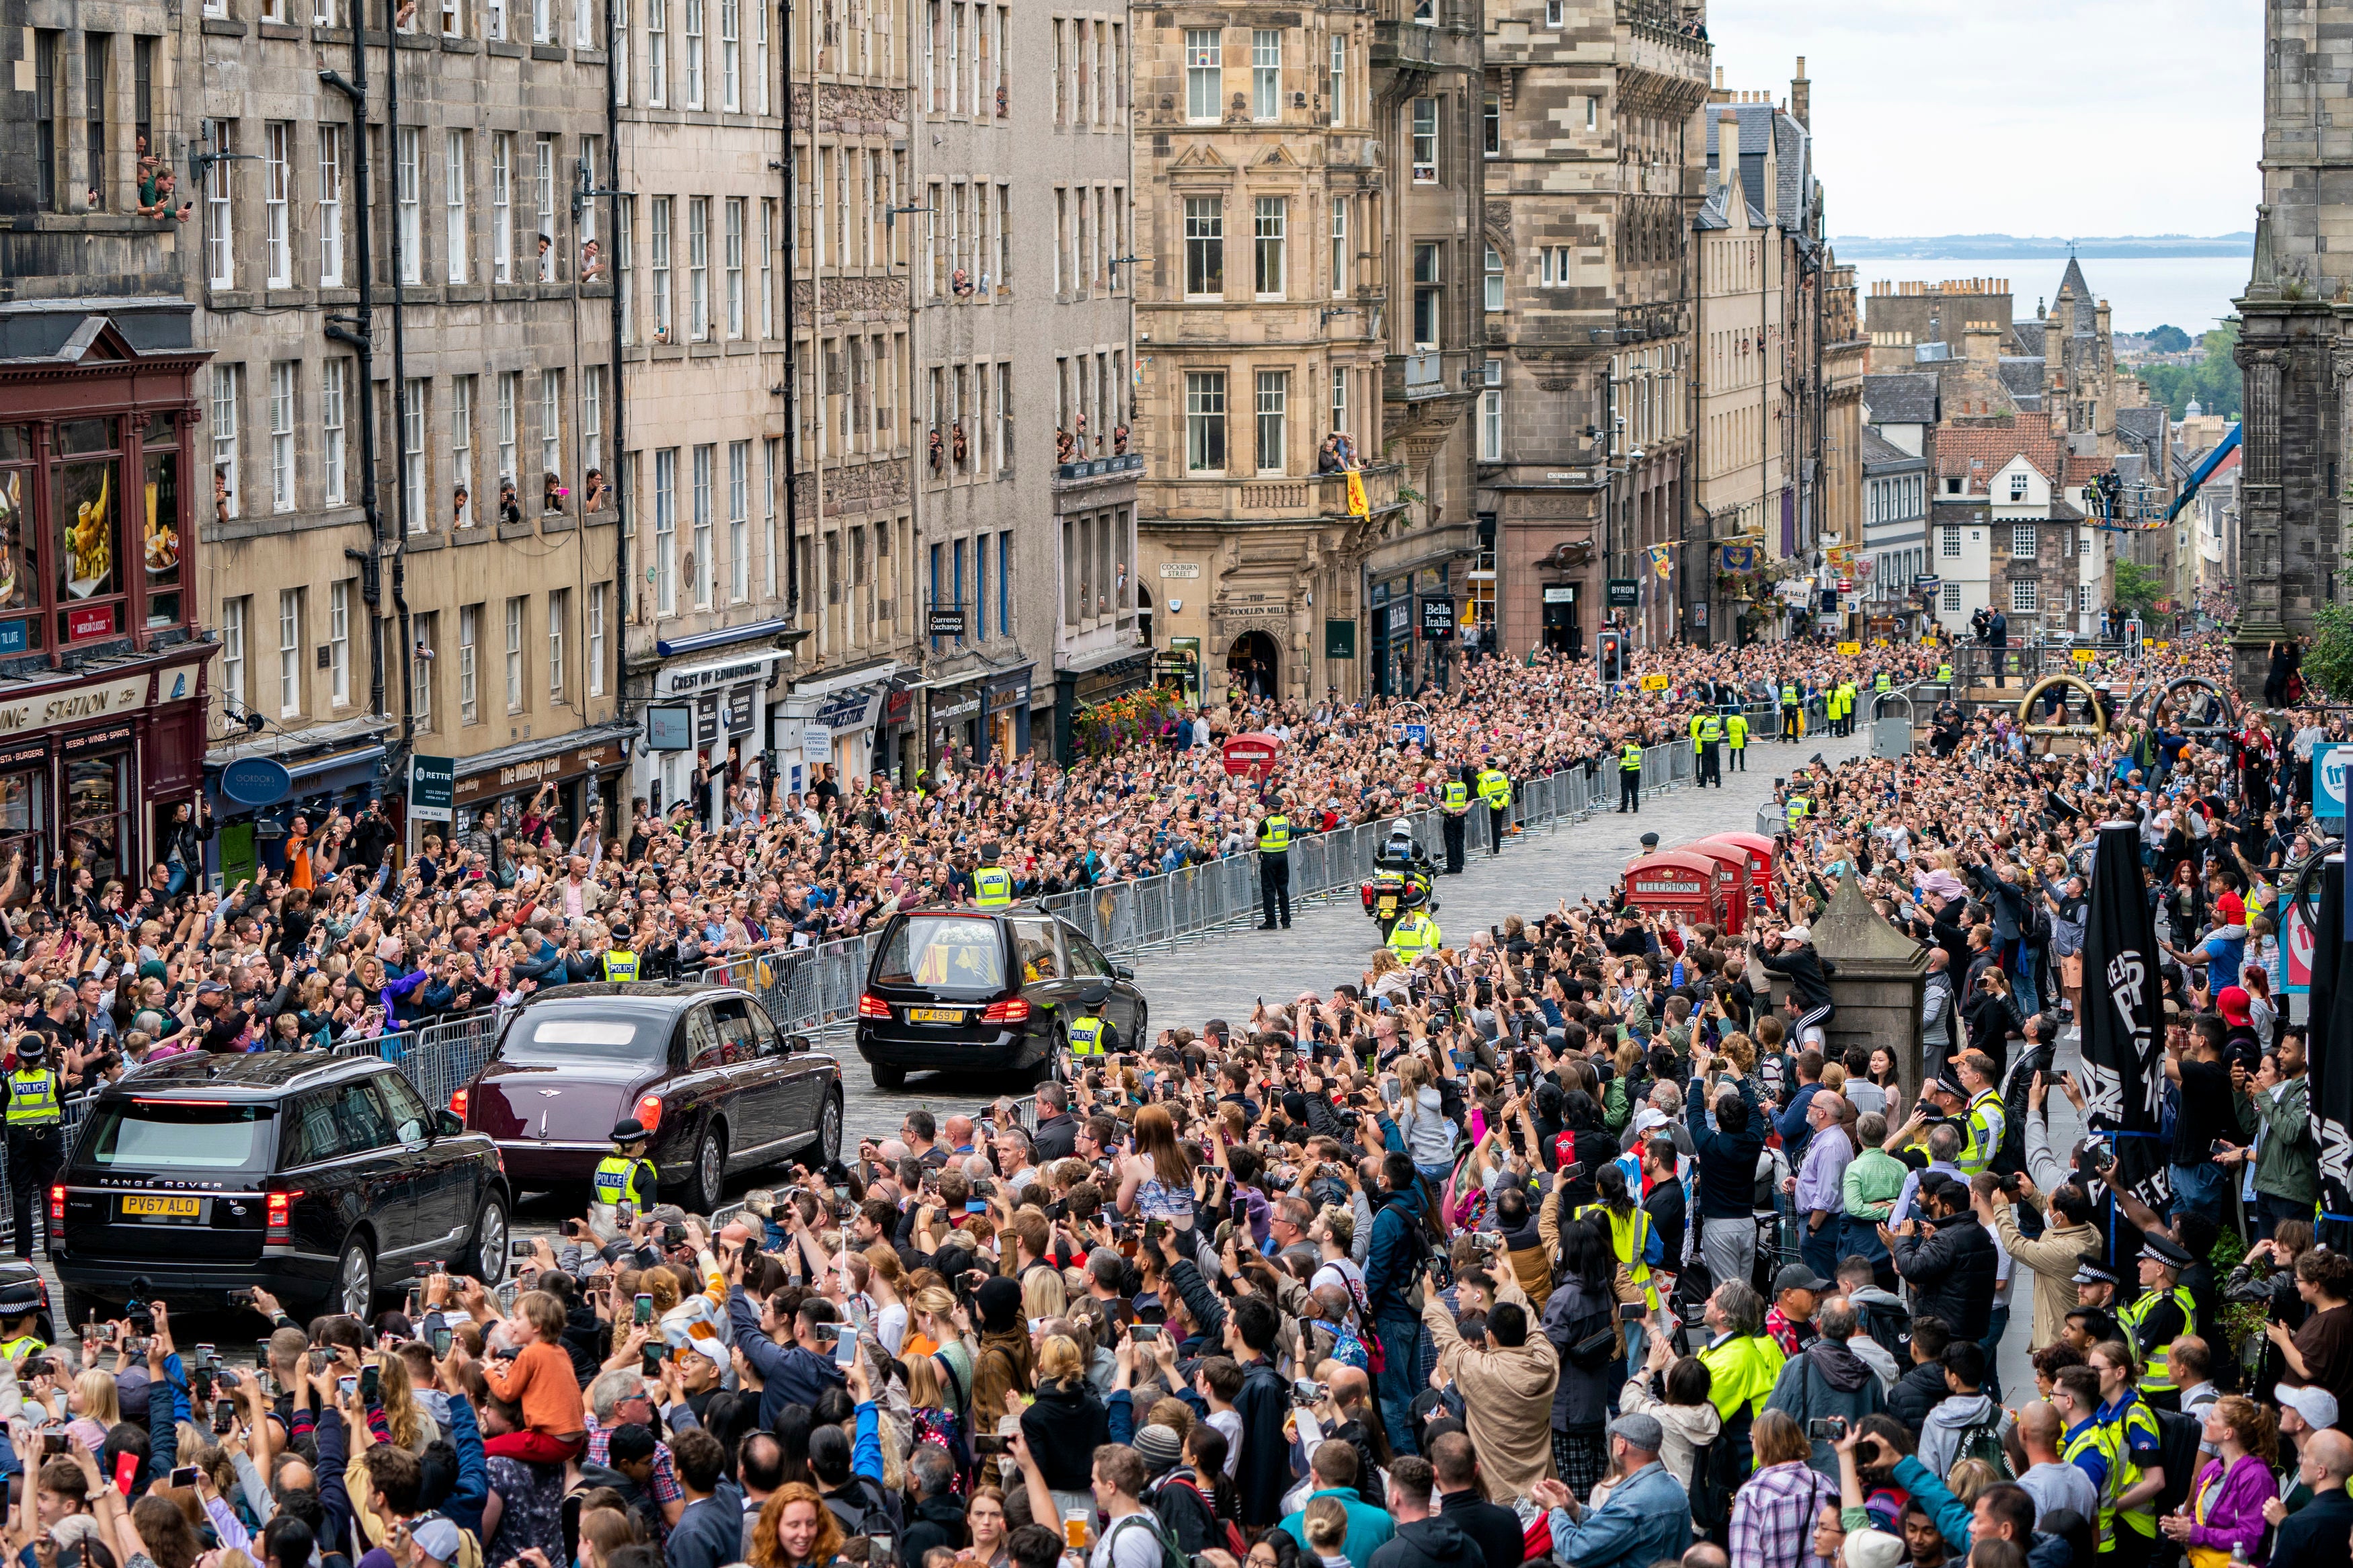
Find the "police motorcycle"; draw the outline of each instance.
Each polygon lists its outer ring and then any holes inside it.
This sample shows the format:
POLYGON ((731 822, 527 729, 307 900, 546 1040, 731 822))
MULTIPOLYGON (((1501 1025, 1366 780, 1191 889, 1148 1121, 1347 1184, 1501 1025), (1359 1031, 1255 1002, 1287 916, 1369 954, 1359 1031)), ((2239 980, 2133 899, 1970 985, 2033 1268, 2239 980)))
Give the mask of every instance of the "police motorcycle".
POLYGON ((1382 942, 1386 943, 1396 922, 1407 910, 1420 910, 1435 915, 1440 906, 1434 895, 1434 864, 1414 837, 1409 823, 1400 818, 1392 824, 1390 833, 1376 857, 1374 876, 1360 885, 1360 898, 1367 916, 1377 922, 1382 942))

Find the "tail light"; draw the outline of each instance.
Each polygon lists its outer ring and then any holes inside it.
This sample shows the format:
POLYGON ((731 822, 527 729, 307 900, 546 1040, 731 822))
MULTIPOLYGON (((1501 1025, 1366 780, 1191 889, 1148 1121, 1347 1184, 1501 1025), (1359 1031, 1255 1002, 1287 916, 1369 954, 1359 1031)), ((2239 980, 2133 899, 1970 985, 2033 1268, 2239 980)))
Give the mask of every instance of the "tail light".
POLYGON ((463 1122, 468 1113, 470 1100, 470 1090, 465 1088, 459 1088, 452 1093, 448 1104, 449 1111, 463 1122))
POLYGON ((62 1226, 65 1220, 66 1189, 61 1184, 49 1188, 49 1221, 52 1226, 62 1226))
POLYGON ((658 1130, 662 1115, 663 1102, 659 1095, 649 1093, 639 1098, 635 1109, 635 1118, 649 1134, 658 1130))
POLYGON ((988 1024, 1009 1024, 1025 1022, 1030 1017, 1031 1005, 1028 998, 1018 996, 1013 998, 992 1004, 986 1008, 981 1016, 981 1022, 988 1024))
POLYGON ((266 1194, 265 1211, 266 1218, 266 1242, 281 1242, 290 1239, 290 1205, 304 1194, 301 1190, 271 1192, 266 1194))
POLYGON ((891 1016, 891 1010, 887 1003, 869 991, 860 995, 858 1009, 858 1017, 888 1020, 891 1016))

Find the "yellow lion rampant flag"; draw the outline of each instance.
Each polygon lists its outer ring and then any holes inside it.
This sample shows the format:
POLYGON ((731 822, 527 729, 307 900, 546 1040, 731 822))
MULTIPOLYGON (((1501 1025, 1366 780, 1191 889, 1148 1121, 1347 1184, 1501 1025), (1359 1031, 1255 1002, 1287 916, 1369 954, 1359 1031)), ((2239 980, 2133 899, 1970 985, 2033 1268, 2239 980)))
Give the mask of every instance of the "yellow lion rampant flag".
POLYGON ((1352 467, 1345 470, 1348 513, 1356 517, 1365 517, 1369 515, 1369 506, 1359 470, 1352 467))

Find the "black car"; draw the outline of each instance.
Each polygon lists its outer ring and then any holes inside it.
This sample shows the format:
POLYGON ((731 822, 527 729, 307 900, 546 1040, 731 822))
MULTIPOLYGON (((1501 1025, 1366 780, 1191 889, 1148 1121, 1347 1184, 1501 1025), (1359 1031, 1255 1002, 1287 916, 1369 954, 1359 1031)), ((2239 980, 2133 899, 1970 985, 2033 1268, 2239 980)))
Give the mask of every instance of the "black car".
POLYGON ((689 1211, 706 1215, 718 1205, 726 1174, 798 1156, 813 1166, 831 1163, 839 1152, 844 1097, 835 1059, 778 1032, 757 997, 732 987, 705 984, 591 983, 538 991, 505 1016, 491 1061, 449 1106, 467 1126, 495 1139, 508 1173, 523 1191, 563 1185, 586 1197, 595 1167, 610 1150, 609 1132, 617 1122, 632 1116, 652 1133, 647 1156, 689 1211))
POLYGON ((1095 986, 1108 990, 1103 1008, 1123 1049, 1147 1043, 1148 1008, 1127 967, 1113 963, 1075 927, 1039 908, 917 910, 894 915, 875 944, 857 1022, 856 1045, 879 1088, 898 1089, 910 1070, 938 1069, 1046 1074, 1067 1041, 1066 1012, 1095 986))
POLYGON ((86 1116, 60 1179, 49 1194, 53 1256, 69 1321, 120 1315, 134 1279, 143 1278, 173 1306, 226 1306, 229 1292, 260 1286, 288 1303, 366 1315, 378 1290, 412 1279, 421 1263, 494 1282, 505 1266, 511 1197, 495 1146, 427 1103, 395 1067, 374 1058, 270 1052, 239 1056, 185 1055, 151 1065, 103 1089, 86 1116))

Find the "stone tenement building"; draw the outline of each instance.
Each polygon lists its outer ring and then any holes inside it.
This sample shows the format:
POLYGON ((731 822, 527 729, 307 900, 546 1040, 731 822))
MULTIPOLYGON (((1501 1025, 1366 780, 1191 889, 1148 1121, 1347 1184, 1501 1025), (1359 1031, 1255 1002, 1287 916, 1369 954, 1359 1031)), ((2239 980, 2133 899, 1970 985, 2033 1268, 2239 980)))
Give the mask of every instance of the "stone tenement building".
POLYGON ((919 65, 914 232, 919 595, 924 608, 962 611, 964 635, 923 638, 924 761, 934 763, 952 746, 960 756, 991 761, 1038 749, 1066 756, 1079 708, 1128 691, 1149 677, 1150 654, 1140 646, 1134 500, 1142 460, 1128 439, 1136 246, 1130 205, 1130 17, 1125 6, 1043 8, 931 0, 919 5, 919 65))
POLYGON ((2273 640, 2310 635, 2318 608, 2345 598, 2345 547, 2353 515, 2342 462, 2353 416, 2353 207, 2346 188, 2353 169, 2353 120, 2336 113, 2329 89, 2353 65, 2353 0, 2268 0, 2265 7, 2263 181, 2252 274, 2245 297, 2237 302, 2242 324, 2236 355, 2244 377, 2243 459, 2240 468, 2234 674, 2244 697, 2260 697, 2273 640))
POLYGON ((596 202, 601 216, 618 211, 606 270, 620 281, 631 586, 626 670, 632 715, 647 703, 691 709, 685 749, 638 748, 631 793, 663 805, 686 795, 698 759, 722 778, 766 750, 788 784, 806 784, 816 763, 867 768, 870 725, 807 743, 810 705, 790 699, 779 676, 825 677, 906 640, 894 582, 913 534, 902 408, 908 378, 903 264, 893 276, 885 209, 904 187, 908 54, 903 19, 889 8, 796 7, 788 16, 744 0, 616 0, 624 43, 612 60, 620 144, 614 196, 596 202), (807 633, 790 660, 776 645, 787 630, 807 633))
POLYGON ((1435 668, 1457 628, 1477 542, 1470 487, 1468 419, 1481 371, 1479 0, 1385 0, 1372 10, 1342 4, 1269 14, 1226 3, 1137 15, 1134 68, 1137 251, 1135 430, 1144 460, 1139 545, 1157 641, 1198 661, 1212 693, 1231 679, 1248 689, 1298 697, 1407 689, 1435 668), (1361 503, 1325 451, 1340 436, 1360 464, 1361 503))
MULTIPOLYGON (((599 213, 570 200, 585 172, 607 168, 607 69, 600 0, 438 0, 414 5, 360 0, 199 0, 153 46, 123 37, 109 69, 133 82, 134 116, 170 108, 177 123, 149 139, 195 209, 180 231, 197 345, 210 351, 202 440, 219 501, 204 527, 203 616, 218 630, 212 763, 265 748, 289 764, 310 811, 361 797, 398 747, 455 759, 459 832, 479 816, 508 822, 543 784, 554 784, 559 832, 567 836, 596 807, 625 807, 617 654, 623 599, 617 500, 590 476, 614 477, 610 283, 591 255, 599 213), (365 127, 321 68, 354 79, 351 26, 367 38, 365 127), (372 359, 349 332, 364 269, 373 284, 372 359), (144 62, 177 50, 172 76, 144 62), (251 739, 248 714, 271 732, 251 739)), ((77 150, 91 126, 85 101, 57 130, 77 150)), ((121 212, 137 187, 121 177, 103 196, 121 212)), ((79 77, 90 37, 65 40, 79 77)))
POLYGON ((1654 3, 1607 5, 1594 0, 1496 0, 1488 9, 1484 259, 1488 324, 1478 507, 1493 520, 1499 647, 1514 654, 1539 646, 1582 653, 1592 633, 1613 621, 1637 626, 1653 642, 1682 633, 1684 565, 1677 550, 1692 511, 1693 272, 1686 237, 1701 196, 1705 149, 1693 120, 1709 84, 1710 47, 1697 33, 1704 7, 1654 3), (1638 604, 1614 609, 1604 603, 1608 579, 1636 582, 1638 604), (1651 547, 1669 545, 1666 576, 1651 561, 1651 547))

